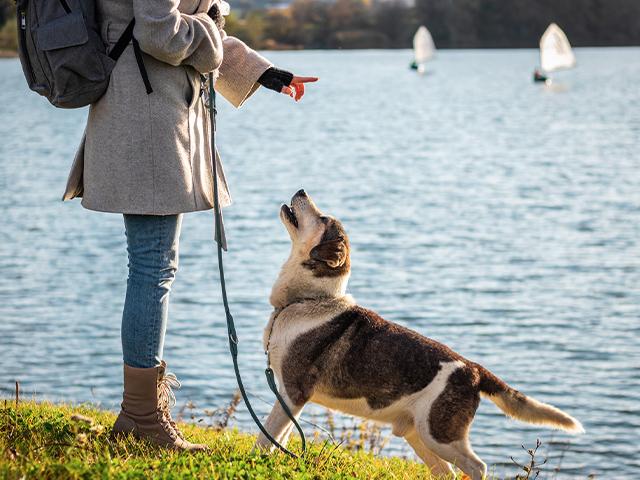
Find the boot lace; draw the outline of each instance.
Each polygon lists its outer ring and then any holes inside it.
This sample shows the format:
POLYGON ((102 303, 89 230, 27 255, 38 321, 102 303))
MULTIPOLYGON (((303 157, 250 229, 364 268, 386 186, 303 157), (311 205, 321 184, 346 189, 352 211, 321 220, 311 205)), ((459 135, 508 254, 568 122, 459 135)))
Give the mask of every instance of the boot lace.
POLYGON ((159 381, 158 384, 158 402, 159 410, 162 415, 163 420, 169 424, 171 430, 180 438, 184 441, 184 436, 171 417, 171 410, 176 404, 176 398, 172 388, 179 389, 181 385, 174 373, 165 373, 159 381))

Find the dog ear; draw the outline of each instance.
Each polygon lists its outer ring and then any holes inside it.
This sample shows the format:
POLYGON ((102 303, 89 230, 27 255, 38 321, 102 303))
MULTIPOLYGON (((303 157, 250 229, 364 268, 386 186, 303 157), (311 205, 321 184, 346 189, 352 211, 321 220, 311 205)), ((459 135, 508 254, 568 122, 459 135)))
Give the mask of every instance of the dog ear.
POLYGON ((310 255, 312 259, 326 263, 330 268, 337 268, 344 265, 347 259, 348 251, 344 237, 340 236, 338 238, 321 242, 311 250, 310 255))

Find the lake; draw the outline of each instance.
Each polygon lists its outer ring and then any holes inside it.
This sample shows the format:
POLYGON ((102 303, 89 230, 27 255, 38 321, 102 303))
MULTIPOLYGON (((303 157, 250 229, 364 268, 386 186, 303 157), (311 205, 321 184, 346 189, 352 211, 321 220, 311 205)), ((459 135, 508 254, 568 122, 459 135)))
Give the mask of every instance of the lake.
MULTIPOLYGON (((225 213, 230 249, 225 258, 230 298, 240 337, 241 368, 259 414, 267 415, 271 398, 263 376, 262 331, 270 313, 268 293, 289 248, 288 236, 278 219, 279 206, 303 186, 322 209, 341 219, 351 237, 353 270, 349 290, 360 304, 448 345, 469 358, 479 362, 523 392, 564 409, 582 421, 588 433, 577 437, 507 420, 491 402, 482 401, 471 433, 475 449, 498 477, 517 473, 509 457, 526 460, 520 444, 531 447, 541 438, 541 458, 549 457, 542 478, 636 478, 640 459, 640 48, 576 49, 577 69, 556 74, 551 88, 531 83, 531 74, 539 59, 535 50, 441 51, 422 77, 409 70, 410 51, 345 51, 269 52, 277 66, 322 77, 299 105, 269 91, 260 91, 239 111, 220 99, 218 140, 235 203, 225 213)), ((61 111, 27 90, 17 59, 0 60, 0 211, 3 220, 0 232, 0 395, 9 398, 18 379, 26 397, 91 403, 116 410, 121 398, 120 320, 126 281, 125 237, 121 216, 85 211, 78 202, 60 202, 69 168, 86 120, 86 110, 61 111)), ((173 293, 164 358, 183 383, 177 407, 193 401, 195 417, 227 403, 236 386, 229 355, 212 239, 213 223, 211 211, 186 215, 182 234, 180 267, 173 293)), ((401 441, 393 440, 383 453, 414 457, 401 441)), ((242 407, 235 422, 242 430, 258 431, 242 407)), ((308 407, 302 418, 321 423, 323 410, 308 407)))

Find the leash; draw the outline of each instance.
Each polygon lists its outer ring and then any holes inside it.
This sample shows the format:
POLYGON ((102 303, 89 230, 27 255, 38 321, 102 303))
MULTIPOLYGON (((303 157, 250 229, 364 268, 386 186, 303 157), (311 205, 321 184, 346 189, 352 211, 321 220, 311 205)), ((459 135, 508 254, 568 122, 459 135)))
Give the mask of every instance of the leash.
MULTIPOLYGON (((229 347, 231 354, 238 386, 245 404, 253 420, 261 431, 273 445, 293 458, 299 457, 279 443, 266 429, 260 421, 250 403, 243 384, 238 364, 238 339, 233 318, 230 311, 226 288, 223 263, 223 247, 222 218, 218 195, 218 178, 215 141, 216 121, 216 95, 213 86, 213 76, 210 72, 208 76, 209 86, 209 100, 208 105, 210 120, 212 165, 214 192, 215 238, 217 245, 217 255, 222 296, 226 319, 228 333, 229 347)), ((302 453, 306 453, 306 442, 304 433, 295 417, 278 391, 273 370, 268 356, 267 366, 265 374, 270 389, 274 394, 285 413, 294 424, 301 438, 302 444, 302 453)))

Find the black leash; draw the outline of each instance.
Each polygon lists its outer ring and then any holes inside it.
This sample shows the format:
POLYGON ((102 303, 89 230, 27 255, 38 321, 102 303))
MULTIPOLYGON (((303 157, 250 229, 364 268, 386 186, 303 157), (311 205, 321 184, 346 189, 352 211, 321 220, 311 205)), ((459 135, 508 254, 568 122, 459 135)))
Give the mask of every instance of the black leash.
MULTIPOLYGON (((230 311, 227 295, 223 263, 223 257, 222 218, 218 195, 218 178, 215 141, 216 121, 216 96, 213 86, 213 76, 210 72, 208 76, 209 86, 209 100, 208 104, 211 128, 211 147, 214 193, 215 235, 215 240, 217 244, 217 255, 223 303, 225 311, 228 332, 229 346, 239 389, 248 411, 256 424, 261 431, 278 449, 294 458, 300 457, 283 446, 273 438, 259 420, 250 403, 241 378, 238 363, 238 340, 233 318, 230 311)), ((306 451, 306 440, 302 429, 277 389, 274 373, 269 363, 265 373, 270 388, 288 417, 293 422, 301 437, 303 455, 306 451)))

